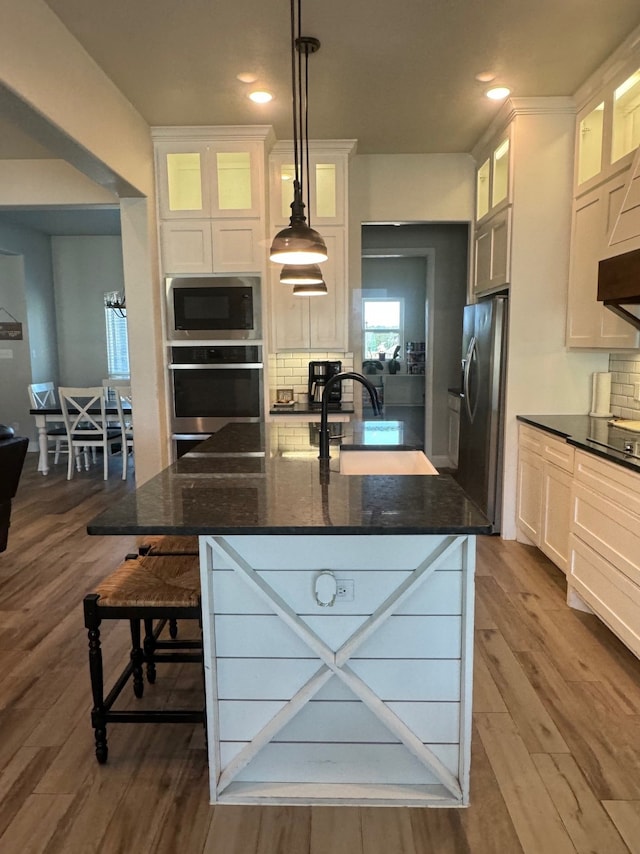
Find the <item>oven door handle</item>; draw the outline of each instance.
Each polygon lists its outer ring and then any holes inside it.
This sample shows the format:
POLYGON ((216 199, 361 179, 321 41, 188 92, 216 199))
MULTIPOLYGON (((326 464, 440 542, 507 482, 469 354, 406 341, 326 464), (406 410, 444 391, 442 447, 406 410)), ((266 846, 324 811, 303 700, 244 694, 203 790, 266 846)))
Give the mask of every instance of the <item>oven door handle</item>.
POLYGON ((172 363, 168 366, 171 371, 190 369, 191 370, 254 370, 263 368, 263 363, 239 363, 217 364, 181 364, 172 363))

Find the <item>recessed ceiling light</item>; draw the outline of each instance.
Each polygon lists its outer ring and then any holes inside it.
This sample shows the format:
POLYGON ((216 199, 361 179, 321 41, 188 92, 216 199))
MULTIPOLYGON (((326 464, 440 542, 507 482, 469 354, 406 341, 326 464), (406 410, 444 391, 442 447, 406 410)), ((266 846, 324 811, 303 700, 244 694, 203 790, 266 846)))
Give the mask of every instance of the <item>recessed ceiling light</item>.
POLYGON ((487 83, 491 82, 495 79, 497 75, 493 72, 489 71, 484 71, 486 72, 481 72, 475 75, 475 79, 480 82, 487 83))
POLYGON ((485 96, 493 100, 502 100, 509 96, 511 91, 509 88, 502 86, 498 86, 490 89, 485 92, 485 96))
POLYGON ((254 83, 258 78, 255 73, 247 72, 240 72, 236 77, 240 82, 247 83, 254 83))
POLYGON ((263 104, 270 102, 273 98, 273 95, 269 92, 265 90, 252 91, 248 96, 254 103, 263 104))

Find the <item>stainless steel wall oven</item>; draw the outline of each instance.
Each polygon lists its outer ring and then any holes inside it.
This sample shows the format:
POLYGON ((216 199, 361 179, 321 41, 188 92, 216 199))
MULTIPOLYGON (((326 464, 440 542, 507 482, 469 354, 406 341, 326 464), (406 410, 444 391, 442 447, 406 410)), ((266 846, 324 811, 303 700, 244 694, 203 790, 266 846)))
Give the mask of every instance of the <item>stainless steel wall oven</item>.
POLYGON ((177 346, 171 348, 171 361, 170 365, 172 404, 172 430, 174 434, 210 434, 230 422, 260 422, 263 418, 263 366, 261 345, 219 345, 213 346, 177 346))

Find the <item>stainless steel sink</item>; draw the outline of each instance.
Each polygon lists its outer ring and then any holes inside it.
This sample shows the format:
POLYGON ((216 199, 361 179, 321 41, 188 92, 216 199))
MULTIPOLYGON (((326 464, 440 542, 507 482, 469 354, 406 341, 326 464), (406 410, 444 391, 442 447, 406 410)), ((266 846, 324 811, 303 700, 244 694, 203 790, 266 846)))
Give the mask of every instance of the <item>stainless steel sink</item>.
POLYGON ((351 450, 348 446, 340 448, 339 473, 346 475, 435 475, 439 473, 421 450, 351 450))

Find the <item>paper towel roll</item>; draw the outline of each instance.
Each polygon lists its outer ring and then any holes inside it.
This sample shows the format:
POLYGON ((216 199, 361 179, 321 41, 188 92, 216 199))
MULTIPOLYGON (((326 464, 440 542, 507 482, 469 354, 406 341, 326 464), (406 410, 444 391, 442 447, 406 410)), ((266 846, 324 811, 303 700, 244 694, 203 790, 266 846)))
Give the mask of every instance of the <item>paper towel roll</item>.
POLYGON ((593 417, 611 417, 610 405, 611 391, 611 378, 612 376, 610 372, 595 372, 592 378, 592 409, 589 414, 593 417))

